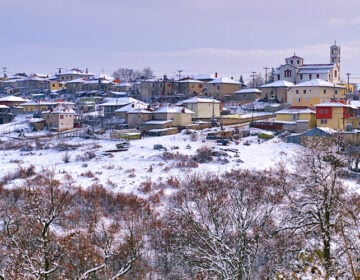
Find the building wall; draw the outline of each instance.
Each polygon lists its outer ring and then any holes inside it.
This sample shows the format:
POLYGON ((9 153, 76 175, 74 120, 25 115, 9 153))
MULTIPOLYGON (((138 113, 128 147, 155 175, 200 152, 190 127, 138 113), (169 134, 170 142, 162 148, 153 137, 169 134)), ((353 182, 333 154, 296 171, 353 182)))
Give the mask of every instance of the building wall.
POLYGON ((345 98, 344 89, 340 88, 323 87, 319 87, 294 87, 289 90, 287 103, 291 104, 293 106, 313 106, 317 104, 322 103, 328 102, 335 97, 339 99, 345 98))
POLYGON ((137 127, 144 122, 148 121, 152 119, 152 114, 148 113, 128 113, 127 116, 127 123, 129 128, 135 128, 137 127))
MULTIPOLYGON (((343 118, 344 116, 344 108, 342 107, 331 107, 331 113, 329 114, 324 114, 319 116, 318 113, 317 114, 317 118, 316 123, 317 127, 329 127, 336 130, 345 130, 345 122, 343 118)), ((318 107, 317 112, 321 109, 323 109, 318 107)), ((323 110, 327 110, 327 106, 326 109, 324 106, 323 110)))
POLYGON ((218 100, 223 100, 221 101, 229 100, 233 99, 235 96, 234 92, 239 90, 241 89, 241 85, 240 84, 220 83, 218 84, 207 84, 206 87, 206 95, 217 99, 218 100))
POLYGON ((290 114, 276 114, 276 118, 275 116, 276 121, 280 121, 279 122, 283 121, 288 122, 292 122, 298 120, 299 118, 298 114, 292 114, 288 113, 290 114))
POLYGON ((184 94, 186 96, 184 97, 200 96, 204 95, 203 89, 204 91, 205 86, 203 83, 195 82, 183 82, 181 83, 180 84, 180 92, 184 94))
POLYGON ((59 90, 67 88, 65 86, 65 84, 61 83, 58 81, 50 81, 49 85, 49 89, 52 90, 59 90))
POLYGON ((24 109, 24 113, 35 113, 44 111, 48 110, 49 105, 21 105, 24 109))
POLYGON ((45 120, 46 125, 50 128, 54 128, 58 131, 62 131, 75 128, 74 127, 74 114, 70 114, 65 112, 63 113, 57 113, 47 112, 42 114, 42 115, 45 120))
POLYGON ((316 125, 316 115, 313 113, 299 113, 299 120, 307 120, 308 122, 308 128, 310 129, 315 127, 316 125))
POLYGON ((177 113, 175 114, 171 114, 169 115, 170 119, 173 119, 173 125, 176 126, 183 126, 181 127, 188 125, 192 123, 192 115, 188 113, 177 113))
POLYGON ((287 99, 289 88, 281 87, 276 87, 268 88, 264 87, 266 88, 261 88, 261 91, 260 98, 265 98, 266 96, 269 100, 277 98, 277 99, 280 103, 284 103, 288 100, 287 99))
POLYGON ((194 112, 194 113, 191 118, 198 119, 205 119, 218 118, 220 115, 220 110, 221 104, 219 103, 211 103, 201 102, 199 103, 188 103, 184 104, 184 107, 194 112))

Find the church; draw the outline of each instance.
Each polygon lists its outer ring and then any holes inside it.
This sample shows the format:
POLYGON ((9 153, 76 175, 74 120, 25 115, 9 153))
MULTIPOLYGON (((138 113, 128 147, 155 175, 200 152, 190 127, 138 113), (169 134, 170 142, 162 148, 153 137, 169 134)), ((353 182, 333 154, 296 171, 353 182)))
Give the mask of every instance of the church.
POLYGON ((336 45, 336 41, 335 44, 330 47, 330 63, 326 64, 305 64, 304 59, 300 57, 295 54, 292 56, 285 59, 285 63, 272 72, 273 81, 284 80, 296 84, 305 82, 311 80, 315 79, 319 79, 327 81, 335 84, 340 82, 340 46, 336 45))

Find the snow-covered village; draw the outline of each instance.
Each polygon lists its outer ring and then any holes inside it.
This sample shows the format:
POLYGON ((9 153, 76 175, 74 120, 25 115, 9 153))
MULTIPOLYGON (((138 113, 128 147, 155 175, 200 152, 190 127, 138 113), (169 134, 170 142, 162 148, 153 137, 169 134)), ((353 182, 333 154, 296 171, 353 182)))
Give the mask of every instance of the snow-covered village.
POLYGON ((306 64, 300 56, 290 56, 264 80, 258 75, 246 85, 243 81, 214 74, 189 77, 154 78, 150 67, 140 71, 119 68, 110 76, 77 69, 60 70, 54 76, 19 73, 12 76, 4 75, 0 82, 1 96, 0 154, 2 170, 0 181, 1 189, 1 279, 329 279, 325 275, 333 275, 333 279, 348 279, 359 273, 358 251, 359 183, 360 105, 357 85, 340 81, 340 45, 331 45, 328 64, 306 64))
POLYGON ((234 0, 212 1, 169 1, 165 6, 162 0, 111 1, 44 1, 4 0, 0 22, 4 28, 0 51, 0 280, 211 280, 323 280, 360 279, 360 73, 358 69, 360 43, 354 39, 360 23, 358 15, 360 4, 350 0, 341 17, 339 8, 324 0, 303 3, 289 14, 286 0, 270 4, 260 0, 243 3, 234 0))

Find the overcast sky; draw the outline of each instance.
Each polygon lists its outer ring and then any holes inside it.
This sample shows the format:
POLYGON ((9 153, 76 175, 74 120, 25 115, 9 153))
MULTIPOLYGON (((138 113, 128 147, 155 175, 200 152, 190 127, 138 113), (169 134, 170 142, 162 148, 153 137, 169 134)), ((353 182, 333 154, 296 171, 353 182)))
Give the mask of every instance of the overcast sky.
POLYGON ((19 72, 55 73, 58 67, 69 69, 74 67, 85 68, 94 73, 104 72, 110 74, 119 67, 138 69, 151 66, 157 76, 174 75, 177 70, 183 70, 182 75, 217 73, 221 76, 238 78, 242 74, 247 81, 252 71, 264 73, 263 67, 277 67, 284 62, 284 58, 294 54, 303 57, 306 63, 329 63, 329 46, 336 42, 342 49, 341 77, 346 79, 345 73, 351 73, 350 81, 360 82, 360 0, 304 0, 300 1, 284 0, 96 0, 1 0, 0 23, 1 27, 0 46, 0 67, 7 67, 8 74, 19 72))

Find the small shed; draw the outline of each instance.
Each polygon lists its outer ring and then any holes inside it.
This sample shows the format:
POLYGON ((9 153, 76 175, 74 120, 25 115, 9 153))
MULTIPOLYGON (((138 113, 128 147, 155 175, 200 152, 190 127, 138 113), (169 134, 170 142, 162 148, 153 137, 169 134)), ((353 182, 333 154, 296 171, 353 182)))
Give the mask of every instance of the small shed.
POLYGON ((330 128, 318 127, 306 131, 302 133, 290 135, 286 137, 286 142, 289 143, 302 144, 308 140, 313 137, 325 137, 334 135, 336 132, 336 131, 330 128))

